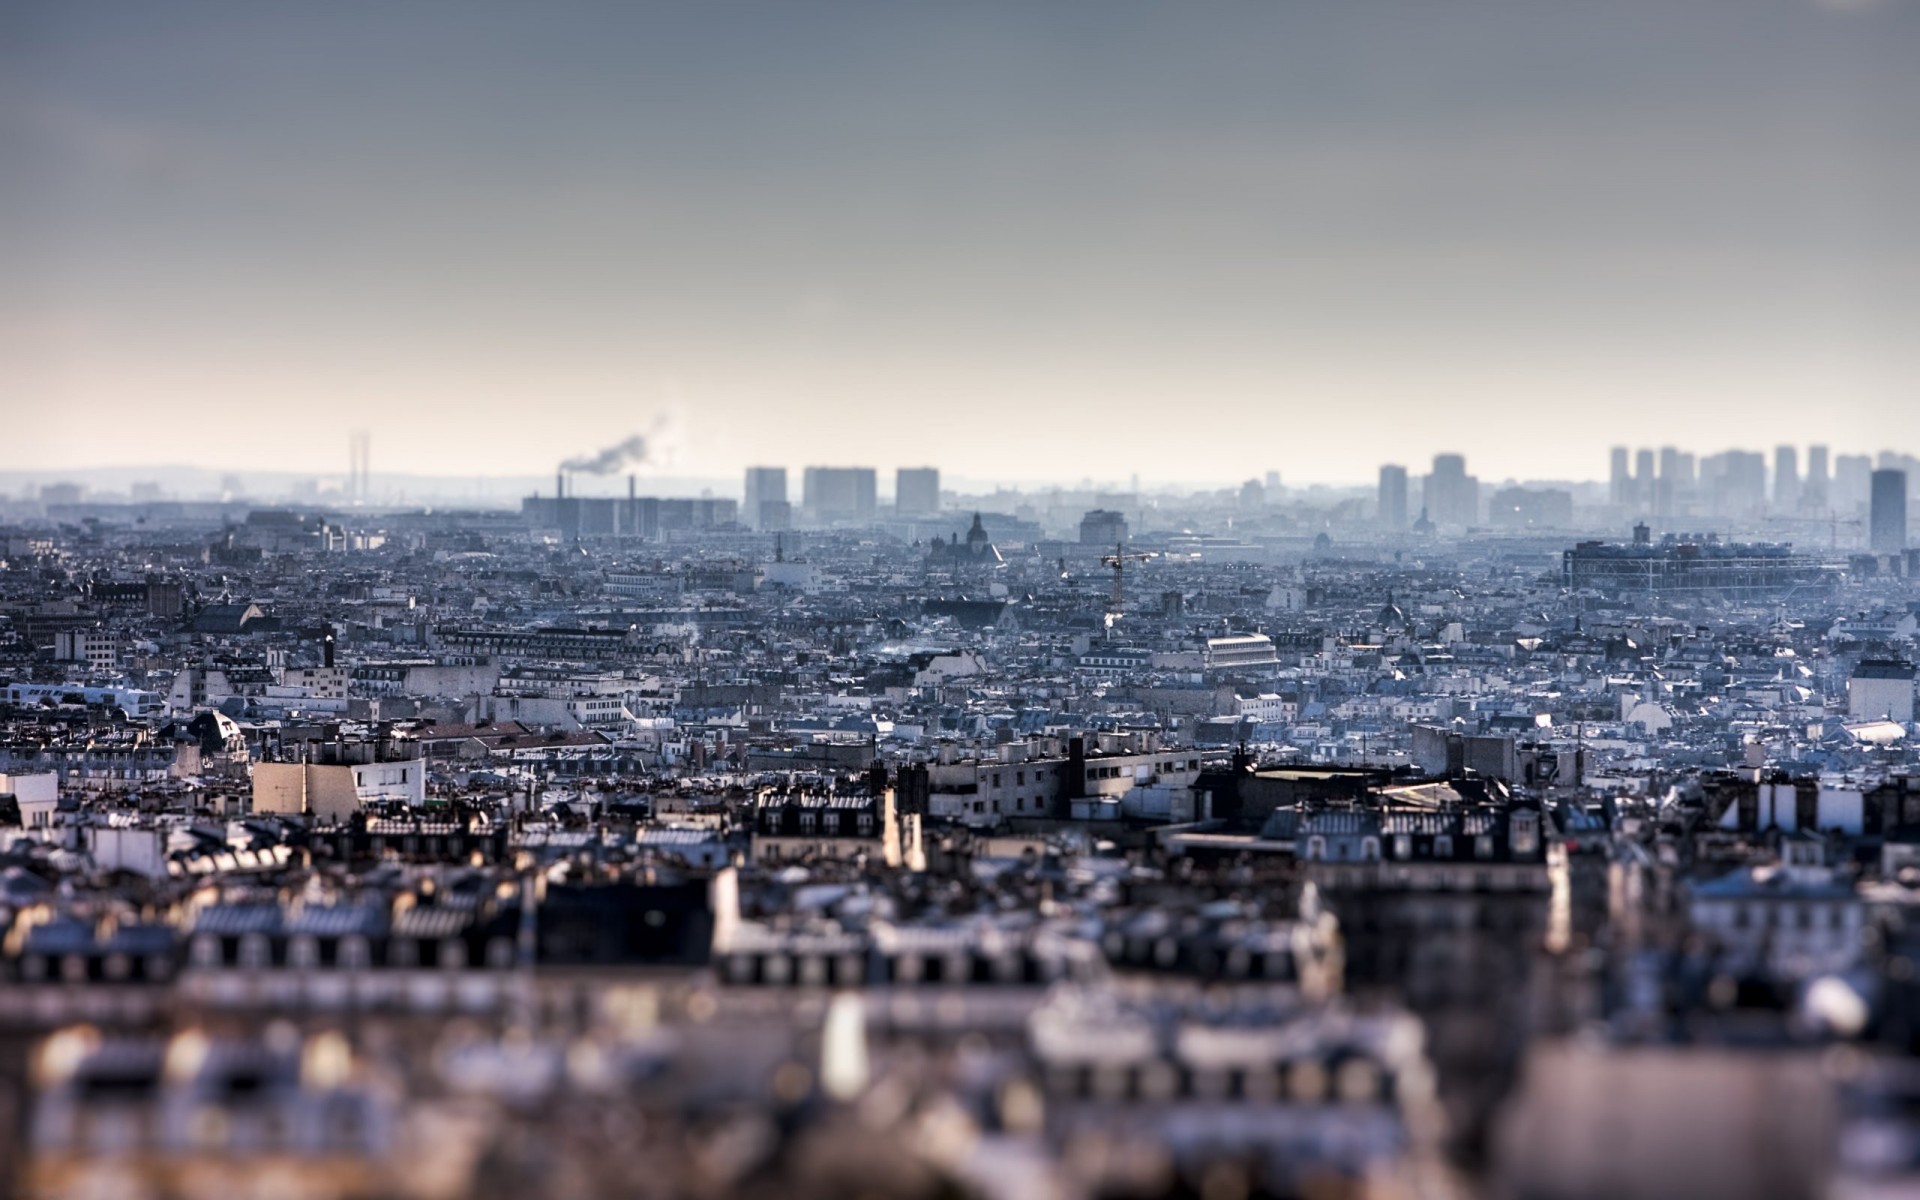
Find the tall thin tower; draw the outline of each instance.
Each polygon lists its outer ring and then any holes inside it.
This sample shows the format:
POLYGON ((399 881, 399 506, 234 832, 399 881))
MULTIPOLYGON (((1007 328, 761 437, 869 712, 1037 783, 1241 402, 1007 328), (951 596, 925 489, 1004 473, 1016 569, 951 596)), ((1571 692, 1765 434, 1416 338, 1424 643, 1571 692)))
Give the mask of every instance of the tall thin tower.
POLYGON ((357 503, 366 503, 370 489, 370 432, 357 430, 350 433, 350 475, 348 489, 350 500, 357 503))

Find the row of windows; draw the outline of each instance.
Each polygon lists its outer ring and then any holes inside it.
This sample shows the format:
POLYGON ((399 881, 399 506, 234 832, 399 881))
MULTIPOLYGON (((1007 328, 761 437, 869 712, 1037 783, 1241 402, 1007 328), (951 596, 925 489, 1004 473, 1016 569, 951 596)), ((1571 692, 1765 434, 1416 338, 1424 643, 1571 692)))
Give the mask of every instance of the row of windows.
MULTIPOLYGON (((326 941, 311 935, 297 935, 285 940, 283 965, 294 968, 314 968, 331 965, 346 969, 362 969, 374 966, 372 941, 358 934, 326 941)), ((208 934, 195 935, 190 944, 190 961, 195 967, 214 968, 231 965, 243 968, 266 968, 275 965, 273 940, 263 933, 240 935, 230 954, 221 937, 208 934)), ((403 968, 431 965, 446 969, 463 969, 469 965, 469 945, 460 938, 441 939, 423 945, 417 938, 397 937, 387 941, 384 966, 403 968)), ((515 946, 510 938, 499 936, 487 940, 482 965, 495 969, 511 967, 516 959, 515 946)))
MULTIPOLYGON (((989 808, 989 801, 975 800, 971 810, 976 814, 984 814, 990 811, 997 814, 1002 811, 999 801, 992 802, 989 808)), ((1023 813, 1028 811, 1027 797, 1017 796, 1013 798, 1014 807, 1013 811, 1023 813)), ((1040 798, 1034 797, 1032 811, 1039 814, 1046 809, 1040 798)))
MULTIPOLYGON (((811 835, 822 831, 829 835, 836 835, 842 832, 841 813, 834 811, 819 813, 809 810, 802 810, 798 815, 799 832, 803 835, 811 835)), ((874 829, 874 817, 870 812, 856 813, 855 829, 860 836, 871 836, 874 829)), ((778 834, 780 823, 778 813, 767 813, 764 820, 765 831, 769 834, 778 834)))
MULTIPOLYGON (((1846 906, 1834 905, 1790 904, 1785 905, 1757 902, 1730 905, 1730 926, 1735 929, 1796 929, 1808 931, 1818 929, 1841 930, 1848 924, 1846 906)), ((1703 914, 1712 913, 1717 906, 1706 908, 1703 914)))

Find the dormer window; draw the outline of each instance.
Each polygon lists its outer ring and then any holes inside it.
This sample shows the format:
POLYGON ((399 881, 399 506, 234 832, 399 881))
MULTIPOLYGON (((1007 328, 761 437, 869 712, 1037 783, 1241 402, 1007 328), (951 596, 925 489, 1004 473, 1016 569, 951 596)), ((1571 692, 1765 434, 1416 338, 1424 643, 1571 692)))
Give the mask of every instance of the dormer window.
POLYGON ((1537 814, 1530 811, 1514 812, 1511 820, 1510 833, 1511 849, 1516 856, 1527 856, 1537 853, 1539 849, 1539 831, 1537 814))

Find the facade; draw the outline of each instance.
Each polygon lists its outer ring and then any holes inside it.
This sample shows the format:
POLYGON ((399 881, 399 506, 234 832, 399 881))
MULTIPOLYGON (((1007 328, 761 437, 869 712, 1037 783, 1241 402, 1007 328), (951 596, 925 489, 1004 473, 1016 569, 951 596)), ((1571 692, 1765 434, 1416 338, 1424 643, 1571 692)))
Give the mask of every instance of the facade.
POLYGON ((1105 547, 1124 544, 1128 535, 1128 526, 1125 516, 1116 510, 1096 509, 1086 513, 1081 519, 1079 525, 1079 542, 1083 545, 1105 547))
POLYGON ((803 507, 811 523, 822 525, 843 523, 866 524, 871 522, 876 514, 876 476, 873 468, 857 467, 806 467, 803 478, 803 507))
POLYGON ((117 641, 110 631, 99 629, 59 630, 55 635, 55 660, 84 663, 98 671, 113 671, 117 658, 117 641))
POLYGON ((1390 464, 1381 466, 1379 473, 1377 502, 1379 523, 1382 530, 1391 533, 1402 533, 1408 529, 1408 475, 1404 466, 1390 464))
POLYGON ((1832 588, 1838 579, 1835 570, 1816 558, 1794 553, 1791 546, 1771 543, 1724 543, 1713 540, 1698 542, 1675 539, 1657 544, 1646 542, 1625 545, 1583 541, 1563 554, 1563 579, 1574 590, 1590 589, 1609 595, 1693 592, 1744 595, 1812 588, 1832 588))
POLYGON ((1909 726, 1914 722, 1915 667, 1907 662, 1869 659, 1858 663, 1848 681, 1847 689, 1849 717, 1855 720, 1887 720, 1909 726))
POLYGON ((1573 527, 1573 498, 1570 492, 1560 489, 1508 488, 1494 493, 1489 501, 1488 525, 1505 528, 1545 528, 1564 529, 1573 527))
POLYGON ((1796 447, 1783 445, 1776 448, 1774 460, 1774 478, 1773 505, 1776 511, 1784 513, 1795 511, 1800 506, 1801 493, 1796 447))
POLYGON ((1898 554, 1904 551, 1907 541, 1908 475, 1903 471, 1892 468, 1872 471, 1869 522, 1869 545, 1875 554, 1898 554))
POLYGON ((759 530, 785 529, 790 522, 790 510, 787 489, 787 473, 785 467, 748 467, 745 472, 744 489, 741 519, 748 527, 759 530))
POLYGON ((921 468, 901 468, 896 471, 895 504, 896 514, 900 516, 930 516, 940 512, 940 474, 937 468, 925 467, 921 468))
POLYGON ((1424 499, 1428 517, 1437 524, 1448 527, 1464 527, 1476 524, 1479 517, 1478 479, 1467 474, 1464 457, 1457 454, 1443 454, 1434 456, 1432 470, 1426 481, 1424 499))

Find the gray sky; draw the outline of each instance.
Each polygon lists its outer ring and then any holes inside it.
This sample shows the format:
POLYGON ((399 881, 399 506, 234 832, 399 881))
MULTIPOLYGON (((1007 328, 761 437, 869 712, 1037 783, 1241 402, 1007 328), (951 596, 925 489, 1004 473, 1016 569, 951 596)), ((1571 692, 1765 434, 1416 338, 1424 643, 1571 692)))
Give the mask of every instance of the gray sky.
POLYGON ((1237 478, 1275 467, 1293 481, 1369 478, 1376 464, 1462 449, 1483 476, 1603 475, 1608 441, 1719 448, 1823 439, 1843 451, 1920 444, 1920 0, 1523 0, 1488 2, 846 4, 12 3, 0 5, 0 467, 174 463, 343 472, 350 428, 371 428, 375 471, 530 472, 671 418, 680 435, 675 474, 729 474, 746 461, 936 464, 970 478, 1237 478))

